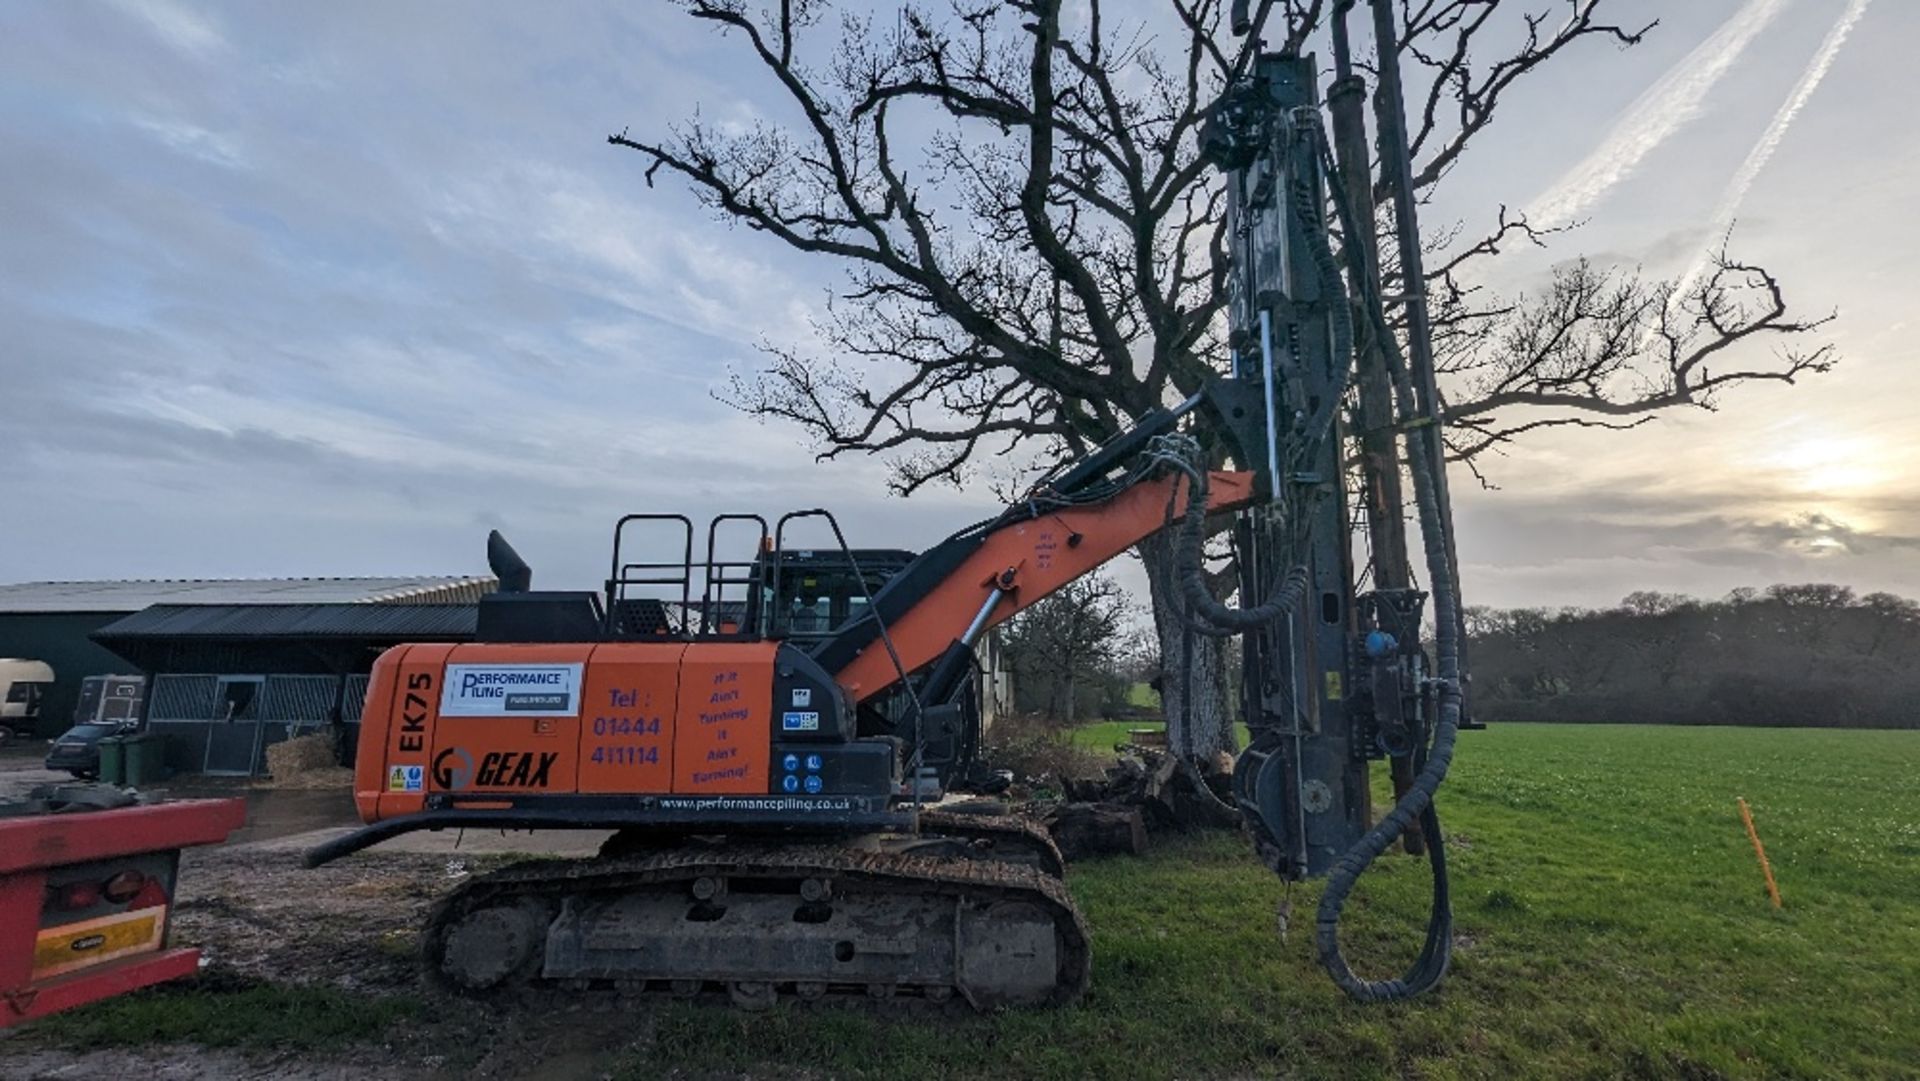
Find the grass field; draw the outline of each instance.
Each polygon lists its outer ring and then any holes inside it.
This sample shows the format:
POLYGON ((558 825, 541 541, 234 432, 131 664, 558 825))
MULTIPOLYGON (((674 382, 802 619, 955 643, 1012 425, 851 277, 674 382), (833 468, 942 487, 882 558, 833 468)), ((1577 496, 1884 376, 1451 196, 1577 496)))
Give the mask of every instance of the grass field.
POLYGON ((1070 734, 1070 740, 1075 745, 1089 750, 1112 751, 1116 745, 1126 741, 1130 730, 1138 728, 1165 729, 1164 722, 1142 721, 1106 721, 1085 725, 1074 729, 1070 734))
MULTIPOLYGON (((1146 720, 1131 721, 1111 721, 1099 722, 1078 727, 1071 732, 1070 739, 1074 745, 1089 750, 1106 752, 1114 750, 1116 746, 1129 740, 1129 732, 1134 729, 1146 729, 1165 730, 1164 721, 1146 720)), ((1236 724, 1236 731, 1241 747, 1245 745, 1250 735, 1245 724, 1236 724)))
MULTIPOLYGON (((1233 836, 1164 839, 1147 858, 1087 862, 1069 875, 1097 939, 1093 993, 1080 1007, 991 1017, 786 1007, 764 1016, 674 1002, 646 1009, 644 1018, 593 1021, 629 1032, 594 1063, 617 1076, 1120 1078, 1284 1076, 1327 1077, 1920 1077, 1920 733, 1506 725, 1464 736, 1454 779, 1441 797, 1453 861, 1459 949, 1452 977, 1438 994, 1416 1003, 1362 1008, 1339 997, 1313 961, 1309 932, 1316 885, 1294 890, 1294 930, 1281 941, 1274 914, 1283 889, 1233 836), (1741 795, 1751 802, 1787 904, 1772 911, 1734 802, 1741 795)), ((293 994, 213 994, 169 989, 91 1008, 41 1026, 33 1041, 80 1047, 101 1041, 289 1046, 279 1033, 324 1031, 335 1049, 381 1039, 328 1003, 293 994), (233 1017, 251 1007, 274 1012, 253 1037, 233 1017), (306 1010, 333 1024, 301 1025, 306 1010)), ((1394 856, 1362 883, 1347 936, 1355 956, 1376 974, 1414 950, 1426 885, 1423 864, 1394 856)), ((357 1019, 385 1017, 408 1038, 456 1044, 499 1022, 480 1016, 427 1020, 389 1000, 360 1003, 357 1019)))

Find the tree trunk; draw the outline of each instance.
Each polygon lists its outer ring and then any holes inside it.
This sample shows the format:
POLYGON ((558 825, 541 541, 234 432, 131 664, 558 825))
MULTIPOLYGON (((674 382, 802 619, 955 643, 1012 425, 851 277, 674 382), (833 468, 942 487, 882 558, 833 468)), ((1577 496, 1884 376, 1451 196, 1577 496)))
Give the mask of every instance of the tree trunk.
POLYGON ((1147 833, 1143 817, 1138 808, 1115 804, 1081 802, 1061 804, 1046 814, 1045 825, 1066 860, 1072 862, 1091 856, 1115 854, 1141 855, 1147 848, 1147 833))
POLYGON ((1171 529, 1143 541, 1137 550, 1148 572, 1151 599, 1161 658, 1161 696, 1168 726, 1169 749, 1173 753, 1209 761, 1219 752, 1235 750, 1232 721, 1235 711, 1228 699, 1223 644, 1219 639, 1193 634, 1191 646, 1192 669, 1184 674, 1180 669, 1187 654, 1184 626, 1178 615, 1180 600, 1176 570, 1179 565, 1178 546, 1171 529), (1187 695, 1192 698, 1189 714, 1187 695))

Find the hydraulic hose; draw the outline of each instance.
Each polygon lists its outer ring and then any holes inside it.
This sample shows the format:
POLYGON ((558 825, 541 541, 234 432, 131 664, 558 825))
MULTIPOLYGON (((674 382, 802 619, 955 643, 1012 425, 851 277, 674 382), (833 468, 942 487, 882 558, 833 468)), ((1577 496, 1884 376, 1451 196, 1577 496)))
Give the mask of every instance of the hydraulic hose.
POLYGON ((1178 585, 1194 630, 1216 637, 1226 637, 1257 629, 1296 609, 1303 601, 1309 585, 1306 568, 1297 566, 1289 570, 1264 602, 1250 608, 1234 608, 1215 599, 1206 585, 1204 563, 1205 517, 1208 488, 1207 472, 1192 462, 1198 451, 1189 441, 1176 442, 1165 437, 1151 453, 1159 461, 1183 474, 1189 482, 1186 513, 1179 533, 1178 585))
MULTIPOLYGON (((1291 186, 1293 211, 1299 223, 1322 288, 1326 295, 1331 336, 1331 355, 1338 369, 1340 392, 1326 396, 1319 415, 1314 418, 1308 430, 1316 438, 1329 438, 1333 420, 1354 371, 1354 332, 1353 317, 1318 199, 1318 185, 1297 178, 1291 186)), ((1303 128, 1322 153, 1326 152, 1327 142, 1317 123, 1303 128)), ((1317 122, 1317 112, 1311 114, 1317 122)))
MULTIPOLYGON (((1440 984, 1450 965, 1452 945, 1452 919, 1444 840, 1433 800, 1451 765, 1461 712, 1458 590, 1448 553, 1451 524, 1441 515, 1436 473, 1445 463, 1436 461, 1424 439, 1405 440, 1435 613, 1437 713, 1432 743, 1411 786, 1389 812, 1346 852, 1330 873, 1316 915, 1316 941, 1321 962, 1340 989, 1360 1001, 1388 1001, 1413 997, 1440 984), (1417 821, 1425 839, 1432 870, 1432 904, 1423 950, 1402 977, 1377 982, 1355 976, 1338 943, 1338 929, 1343 909, 1360 875, 1417 821)), ((1385 354, 1401 416, 1416 415, 1407 364, 1387 322, 1374 284, 1365 273, 1356 276, 1361 305, 1385 354)), ((1338 184, 1332 185, 1333 201, 1348 236, 1356 236, 1354 217, 1338 184)), ((1345 309, 1343 289, 1333 294, 1345 309)), ((1323 264, 1315 244, 1315 265, 1323 264)))
POLYGON ((1433 799, 1451 764, 1460 713, 1456 596, 1452 571, 1447 559, 1442 523, 1435 504, 1431 457, 1420 440, 1408 440, 1409 458, 1435 610, 1435 641, 1438 708, 1432 746, 1412 785, 1391 810, 1346 853, 1330 872, 1316 916, 1316 938, 1321 962, 1337 985, 1351 996, 1362 1001, 1384 1001, 1412 997, 1435 986, 1443 979, 1451 960, 1452 926, 1444 843, 1433 799), (1369 982, 1354 975, 1337 941, 1339 921, 1345 904, 1360 875, 1417 820, 1426 840, 1433 872, 1433 903, 1423 950, 1409 970, 1399 979, 1369 982))
MULTIPOLYGON (((1217 638, 1235 637, 1288 614, 1303 601, 1309 583, 1304 567, 1293 568, 1265 602, 1252 608, 1236 609, 1216 600, 1206 585, 1204 567, 1205 516, 1208 488, 1208 472, 1195 463, 1200 448, 1185 437, 1161 436, 1149 449, 1149 457, 1178 471, 1188 479, 1187 507, 1178 536, 1179 547, 1176 562, 1179 591, 1175 612, 1183 628, 1182 700, 1189 745, 1174 749, 1174 756, 1197 795, 1222 815, 1238 815, 1237 808, 1218 797, 1205 782, 1193 760, 1191 730, 1193 634, 1217 638)), ((1170 498, 1167 515, 1170 522, 1175 510, 1170 498)))

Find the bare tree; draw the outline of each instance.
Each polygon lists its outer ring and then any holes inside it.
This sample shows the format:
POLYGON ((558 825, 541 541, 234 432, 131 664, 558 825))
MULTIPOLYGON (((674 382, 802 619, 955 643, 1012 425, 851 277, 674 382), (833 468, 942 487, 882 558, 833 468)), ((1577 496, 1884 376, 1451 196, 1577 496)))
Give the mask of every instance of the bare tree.
POLYGON ((1584 258, 1555 268, 1549 287, 1538 296, 1484 301, 1477 308, 1464 291, 1441 290, 1450 299, 1437 336, 1443 372, 1453 377, 1448 414, 1451 455, 1466 461, 1526 433, 1552 427, 1634 428, 1675 407, 1714 408, 1721 392, 1736 385, 1763 382, 1793 383, 1802 376, 1828 371, 1836 361, 1831 344, 1797 347, 1796 341, 1832 318, 1791 319, 1780 282, 1763 267, 1737 263, 1722 248, 1709 275, 1683 292, 1674 282, 1650 281, 1636 271, 1598 268, 1584 258), (1745 342, 1767 339, 1785 344, 1755 360, 1729 351, 1745 342))
POLYGON ((1865 650, 1868 656, 1876 657, 1891 644, 1910 645, 1920 627, 1920 603, 1886 592, 1874 592, 1861 598, 1861 605, 1878 616, 1867 640, 1865 650))
POLYGON ((1080 718, 1081 693, 1092 678, 1118 676, 1115 666, 1128 642, 1123 630, 1130 608, 1125 590, 1103 574, 1096 573, 1076 580, 1021 612, 1007 625, 1004 642, 1015 669, 1016 686, 1045 686, 1046 717, 1072 724, 1080 718))
MULTIPOLYGON (((1140 22, 1116 23, 1099 0, 948 0, 935 6, 907 3, 880 19, 841 11, 826 0, 679 0, 687 15, 715 26, 778 92, 788 118, 736 128, 696 117, 655 136, 610 138, 649 157, 647 178, 676 173, 716 213, 801 251, 835 258, 846 275, 817 321, 820 350, 767 342, 768 368, 734 380, 731 400, 753 414, 799 424, 830 458, 853 452, 888 455, 900 493, 937 481, 961 483, 983 459, 1002 462, 1008 480, 1104 442, 1149 410, 1194 393, 1222 366, 1227 265, 1222 186, 1199 156, 1197 141, 1209 104, 1248 69, 1255 47, 1298 52, 1326 32, 1338 0, 1291 0, 1257 5, 1255 32, 1243 42, 1226 29, 1228 0, 1165 0, 1140 22)), ((1502 208, 1491 231, 1470 243, 1444 235, 1427 286, 1451 300, 1441 311, 1453 373, 1449 413, 1467 433, 1457 452, 1469 455, 1544 425, 1587 422, 1607 425, 1674 404, 1696 404, 1734 382, 1791 377, 1830 361, 1721 369, 1718 354, 1749 336, 1805 329, 1735 302, 1734 287, 1758 273, 1779 301, 1778 285, 1755 268, 1728 266, 1685 305, 1650 304, 1663 287, 1592 270, 1544 300, 1502 300, 1461 285, 1463 268, 1513 242, 1547 237, 1502 208)), ((1649 29, 1606 22, 1603 0, 1400 0, 1400 55, 1426 70, 1425 97, 1411 102, 1416 186, 1424 196, 1492 122, 1504 97, 1554 58, 1586 42, 1632 45, 1649 29)), ((1164 681, 1178 743, 1205 753, 1231 744, 1222 650, 1209 638, 1181 650, 1174 545, 1161 539, 1142 544, 1163 658, 1193 657, 1187 678, 1164 681)), ((1396 292, 1390 259, 1381 271, 1396 292)))

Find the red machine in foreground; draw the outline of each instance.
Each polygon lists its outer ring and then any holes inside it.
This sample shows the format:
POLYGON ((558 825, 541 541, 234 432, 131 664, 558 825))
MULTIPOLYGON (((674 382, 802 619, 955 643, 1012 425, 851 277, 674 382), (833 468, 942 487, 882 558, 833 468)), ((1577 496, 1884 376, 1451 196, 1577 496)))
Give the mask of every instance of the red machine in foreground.
POLYGON ((48 800, 24 813, 0 818, 0 1028, 157 983, 193 974, 198 968, 198 949, 166 947, 181 848, 223 842, 245 819, 245 801, 235 800, 187 800, 96 809, 48 800))

